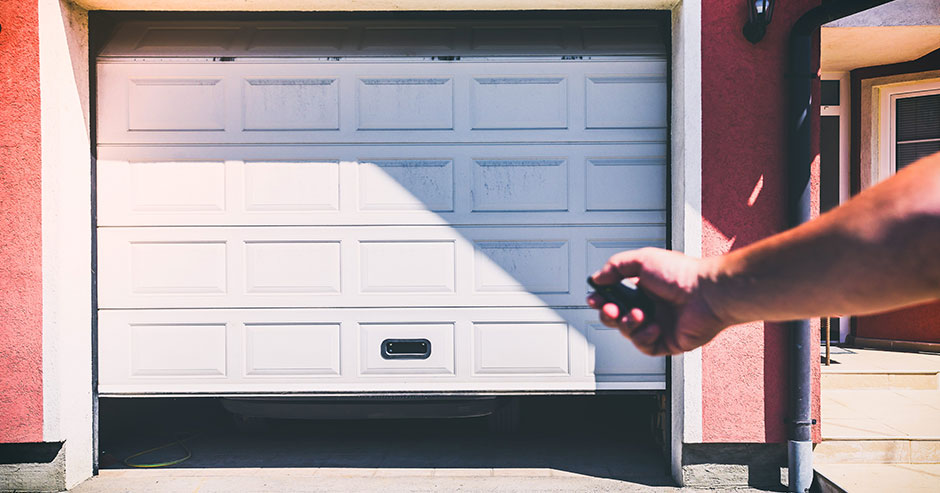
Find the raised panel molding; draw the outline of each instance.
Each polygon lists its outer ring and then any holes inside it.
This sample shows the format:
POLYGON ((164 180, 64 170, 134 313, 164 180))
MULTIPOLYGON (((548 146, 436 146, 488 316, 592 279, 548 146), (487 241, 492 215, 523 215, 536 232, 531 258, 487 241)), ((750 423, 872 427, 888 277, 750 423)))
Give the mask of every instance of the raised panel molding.
POLYGON ((455 240, 438 241, 360 241, 360 255, 361 291, 368 293, 395 293, 400 292, 423 293, 455 293, 456 244, 455 240))
POLYGON ((284 49, 308 49, 312 46, 317 46, 329 49, 340 49, 349 30, 348 28, 321 28, 273 27, 259 27, 255 29, 247 44, 247 51, 254 53, 262 53, 283 54, 284 49))
POLYGON ((421 28, 411 27, 395 28, 389 27, 387 28, 366 28, 362 30, 360 49, 366 51, 380 50, 386 51, 390 48, 413 48, 419 45, 424 48, 451 51, 455 49, 456 36, 457 28, 437 28, 433 27, 421 28))
POLYGON ((245 206, 247 211, 339 211, 339 196, 340 190, 339 161, 319 161, 245 162, 245 206))
POLYGON ((594 76, 585 78, 586 90, 586 128, 591 129, 620 129, 662 127, 666 127, 666 90, 665 77, 658 75, 636 75, 632 76, 594 76))
POLYGON ((660 357, 650 357, 639 352, 630 340, 626 338, 616 329, 607 327, 599 323, 587 323, 585 329, 590 345, 590 350, 593 357, 589 359, 590 366, 589 370, 601 379, 607 381, 628 379, 637 375, 657 375, 665 372, 665 359, 660 357))
POLYGON ((213 48, 225 50, 230 49, 241 29, 233 27, 209 27, 205 28, 169 27, 150 27, 146 31, 137 43, 135 48, 141 52, 145 52, 166 49, 185 50, 195 48, 213 48))
POLYGON ((586 209, 590 211, 616 211, 662 209, 666 209, 666 188, 667 170, 664 158, 593 158, 587 160, 585 185, 586 209), (624 184, 632 184, 629 193, 624 193, 624 184))
POLYGON ((271 131, 280 130, 339 130, 339 91, 336 78, 250 78, 245 80, 244 91, 244 130, 250 131, 255 130, 271 131))
POLYGON ((613 255, 622 251, 632 250, 647 247, 652 247, 665 248, 665 241, 662 239, 654 239, 621 240, 589 240, 587 244, 587 267, 596 269, 599 268, 613 255))
POLYGON ((308 323, 245 323, 245 345, 246 349, 245 370, 247 376, 336 376, 341 374, 340 357, 340 324, 308 323))
POLYGON ((538 47, 543 49, 547 47, 562 48, 564 44, 564 30, 559 27, 524 27, 514 26, 510 28, 503 27, 477 28, 472 29, 472 45, 473 49, 490 48, 509 48, 538 47))
POLYGON ((246 253, 246 293, 329 293, 336 294, 341 292, 340 242, 310 241, 249 241, 245 243, 246 253))
POLYGON ((226 254, 226 241, 135 242, 131 241, 130 246, 130 262, 131 292, 135 294, 223 294, 227 293, 226 254))
POLYGON ((226 375, 227 352, 225 324, 133 324, 129 325, 130 337, 130 376, 192 377, 199 376, 213 376, 222 377, 226 375))
POLYGON ((568 125, 567 77, 508 76, 499 77, 477 77, 471 81, 471 128, 476 129, 565 129, 568 125))
POLYGON ((360 78, 358 92, 358 117, 360 130, 452 130, 454 125, 453 112, 453 80, 449 77, 389 77, 385 78, 360 78))
POLYGON ((525 291, 536 294, 569 293, 569 249, 567 241, 477 241, 474 267, 476 291, 485 292, 514 292, 525 291))
POLYGON ((568 211, 568 171, 566 159, 542 158, 532 159, 475 159, 472 174, 472 210, 494 212, 523 211, 568 211))
POLYGON ((218 78, 143 78, 129 80, 128 105, 128 131, 224 131, 226 111, 222 80, 218 78))
POLYGON ((453 160, 447 159, 362 159, 359 163, 359 193, 361 210, 381 210, 390 211, 413 210, 427 210, 435 212, 452 212, 454 208, 454 179, 453 160))
POLYGON ((569 373, 569 357, 568 324, 563 322, 555 323, 483 323, 475 322, 473 326, 474 342, 473 350, 474 374, 486 375, 513 374, 544 374, 565 375, 569 373))
POLYGON ((226 175, 224 162, 192 162, 179 161, 175 162, 129 162, 131 187, 132 191, 130 195, 132 210, 140 212, 172 212, 176 213, 199 212, 224 212, 226 205, 225 185, 226 175))

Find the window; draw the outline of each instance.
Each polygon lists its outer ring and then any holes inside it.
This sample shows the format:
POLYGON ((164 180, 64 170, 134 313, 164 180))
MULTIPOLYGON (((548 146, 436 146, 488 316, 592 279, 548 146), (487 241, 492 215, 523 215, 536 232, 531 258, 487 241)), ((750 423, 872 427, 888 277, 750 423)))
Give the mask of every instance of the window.
POLYGON ((873 136, 878 135, 873 143, 871 182, 863 183, 864 187, 873 185, 891 176, 898 170, 925 156, 940 151, 940 79, 935 78, 896 83, 890 83, 872 88, 879 102, 879 109, 872 114, 873 136))
POLYGON ((895 170, 898 170, 918 159, 934 153, 940 151, 940 93, 936 94, 922 95, 907 97, 897 97, 895 103, 895 170))

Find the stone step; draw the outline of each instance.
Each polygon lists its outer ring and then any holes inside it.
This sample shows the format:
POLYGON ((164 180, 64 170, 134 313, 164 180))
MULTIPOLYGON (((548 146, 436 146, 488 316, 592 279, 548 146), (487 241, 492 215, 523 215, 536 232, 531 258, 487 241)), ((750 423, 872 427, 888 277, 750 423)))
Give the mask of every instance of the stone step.
POLYGON ((814 450, 814 460, 822 464, 852 463, 940 464, 940 390, 877 390, 824 390, 822 394, 821 413, 822 442, 814 450))
POLYGON ((940 464, 940 437, 910 438, 860 439, 854 440, 850 439, 826 440, 815 446, 813 453, 814 464, 940 464))
POLYGON ((940 390, 940 354, 876 350, 855 348, 834 348, 830 366, 821 366, 821 387, 824 394, 831 390, 891 389, 904 390, 940 390))
POLYGON ((828 464, 815 467, 816 477, 821 493, 878 493, 893 492, 916 493, 936 493, 938 489, 938 478, 940 478, 940 465, 933 464, 915 465, 869 464, 828 464))
POLYGON ((936 371, 844 371, 832 370, 821 373, 821 384, 824 391, 839 390, 940 390, 940 372, 936 371))
POLYGON ((846 440, 883 439, 940 438, 940 390, 824 390, 821 396, 821 430, 823 440, 836 439, 846 440))

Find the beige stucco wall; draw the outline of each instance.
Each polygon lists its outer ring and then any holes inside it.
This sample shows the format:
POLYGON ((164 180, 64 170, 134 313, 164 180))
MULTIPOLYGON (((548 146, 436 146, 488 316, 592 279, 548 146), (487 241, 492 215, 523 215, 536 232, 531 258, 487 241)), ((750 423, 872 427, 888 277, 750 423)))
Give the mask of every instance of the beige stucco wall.
POLYGON ((43 364, 43 441, 65 441, 65 487, 72 487, 91 475, 93 458, 92 449, 91 288, 91 175, 88 49, 88 12, 67 0, 39 0, 42 182, 43 364))
POLYGON ((409 0, 77 0, 79 4, 90 10, 201 11, 451 11, 478 10, 578 10, 589 9, 610 10, 633 9, 671 9, 680 2, 676 0, 409 0))
POLYGON ((848 71, 856 68, 897 63, 916 59, 940 47, 940 25, 913 26, 839 27, 821 29, 821 67, 823 71, 848 71))
POLYGON ((861 190, 870 187, 885 177, 879 177, 878 172, 882 145, 890 145, 881 143, 881 132, 883 119, 890 118, 890 115, 882 115, 880 109, 883 90, 917 84, 931 80, 935 80, 940 84, 940 70, 888 76, 868 79, 862 79, 860 87, 860 138, 860 182, 861 190))

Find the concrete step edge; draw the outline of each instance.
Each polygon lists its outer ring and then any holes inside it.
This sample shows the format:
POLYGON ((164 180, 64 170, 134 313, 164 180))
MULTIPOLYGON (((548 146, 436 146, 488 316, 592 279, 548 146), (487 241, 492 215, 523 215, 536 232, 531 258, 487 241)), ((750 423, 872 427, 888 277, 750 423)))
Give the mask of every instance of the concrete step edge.
POLYGON ((828 391, 853 391, 876 390, 912 390, 935 391, 940 390, 940 372, 909 372, 905 373, 891 372, 880 373, 876 372, 861 373, 857 372, 841 372, 839 373, 822 373, 821 378, 821 384, 824 393, 828 391))
POLYGON ((885 374, 908 375, 926 375, 928 376, 940 374, 940 370, 841 370, 830 370, 823 368, 820 375, 881 375, 885 374))
POLYGON ((905 438, 885 439, 839 440, 825 440, 816 446, 813 453, 815 462, 819 464, 856 464, 861 463, 884 464, 940 464, 940 455, 935 452, 940 449, 940 439, 916 440, 905 438))
POLYGON ((816 468, 814 472, 815 479, 821 493, 848 493, 848 492, 831 479, 827 477, 816 468))
POLYGON ((851 441, 935 441, 940 442, 940 436, 909 436, 906 435, 902 436, 842 436, 832 437, 822 436, 822 442, 851 441))

